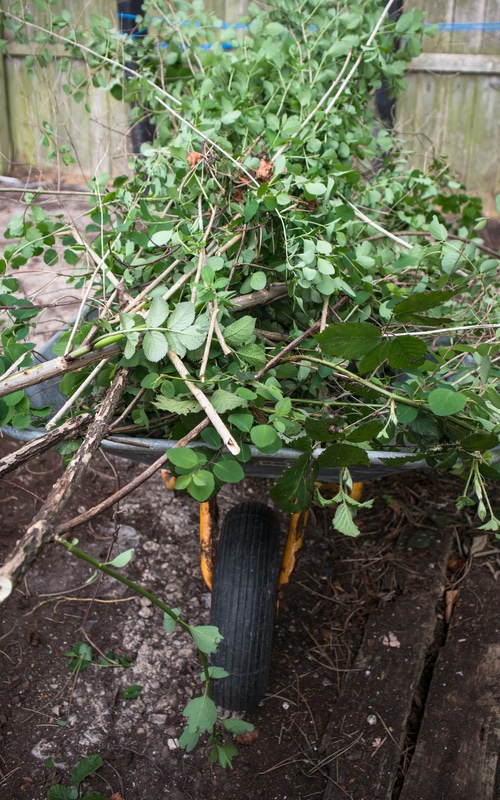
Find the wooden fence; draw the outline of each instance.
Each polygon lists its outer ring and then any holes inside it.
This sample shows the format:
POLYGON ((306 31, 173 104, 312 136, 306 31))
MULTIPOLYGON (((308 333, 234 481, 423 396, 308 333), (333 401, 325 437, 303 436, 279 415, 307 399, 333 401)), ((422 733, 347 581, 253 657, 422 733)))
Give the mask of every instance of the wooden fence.
MULTIPOLYGON (((452 170, 469 188, 483 197, 487 214, 495 213, 495 196, 500 190, 500 18, 500 0, 407 0, 406 6, 426 11, 428 23, 440 23, 439 35, 426 39, 425 53, 413 61, 407 78, 408 89, 397 105, 397 126, 421 165, 438 154, 447 155, 452 170)), ((48 122, 58 143, 65 143, 77 153, 79 163, 70 165, 57 160, 57 169, 65 174, 78 172, 87 176, 99 171, 116 175, 126 170, 130 146, 128 109, 121 102, 115 101, 105 89, 90 88, 86 99, 89 111, 66 92, 67 74, 64 70, 63 48, 57 45, 52 47, 53 61, 40 73, 30 68, 24 57, 33 53, 33 45, 21 46, 9 40, 6 53, 0 57, 0 171, 6 173, 15 165, 45 167, 48 148, 40 144, 42 123, 48 122)), ((58 6, 70 11, 73 20, 85 25, 91 14, 105 14, 116 21, 116 0, 67 0, 58 6)), ((209 4, 223 20, 234 21, 244 12, 246 0, 212 0, 209 4)), ((69 67, 74 71, 82 70, 82 62, 72 62, 69 67)), ((0 0, 0 8, 8 10, 11 0, 0 0)))
POLYGON ((483 198, 486 214, 495 214, 495 197, 500 191, 500 0, 411 0, 410 5, 426 12, 426 22, 439 24, 439 34, 425 39, 425 52, 413 61, 407 77, 408 89, 397 105, 397 126, 410 147, 415 150, 417 161, 422 165, 438 154, 448 156, 451 169, 469 188, 483 198))

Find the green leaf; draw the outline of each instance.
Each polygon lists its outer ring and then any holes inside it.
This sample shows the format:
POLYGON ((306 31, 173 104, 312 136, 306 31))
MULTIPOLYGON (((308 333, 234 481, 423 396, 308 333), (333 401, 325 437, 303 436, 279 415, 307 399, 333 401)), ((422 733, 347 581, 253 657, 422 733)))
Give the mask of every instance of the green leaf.
POLYGON ((433 238, 439 241, 445 241, 448 235, 448 231, 444 225, 440 223, 436 216, 433 216, 432 221, 429 226, 429 232, 433 238))
POLYGON ((223 333, 225 341, 230 345, 234 347, 238 347, 252 341, 256 322, 255 318, 245 315, 229 325, 225 328, 223 333))
POLYGON ((143 344, 143 350, 146 357, 149 361, 157 362, 163 359, 166 355, 169 348, 169 344, 164 334, 158 331, 148 331, 144 337, 143 344))
MULTIPOLYGON (((164 613, 163 622, 163 628, 168 634, 172 633, 175 628, 177 621, 168 615, 169 614, 164 613)), ((174 614, 179 615, 181 611, 177 608, 171 609, 174 614)))
POLYGON ((215 482, 213 474, 207 470, 200 470, 192 474, 192 480, 187 488, 190 495, 199 502, 204 502, 210 498, 214 491, 215 487, 215 482))
POLYGON ((227 113, 222 116, 220 120, 222 124, 226 125, 230 125, 234 123, 241 115, 241 111, 237 110, 232 111, 227 113))
POLYGON ((456 391, 451 388, 438 388, 429 392, 428 399, 429 407, 436 416, 450 416, 463 410, 466 404, 468 399, 466 395, 456 391))
POLYGON ((168 450, 168 461, 172 464, 183 469, 190 470, 196 469, 199 464, 199 460, 195 450, 185 447, 173 447, 168 450))
POLYGON ((168 320, 168 326, 169 331, 183 331, 194 323, 195 315, 195 308, 193 303, 189 302, 183 302, 176 305, 168 320))
POLYGON ((191 731, 188 726, 183 732, 179 738, 179 747, 187 752, 191 751, 197 746, 200 737, 200 733, 196 731, 191 731))
POLYGON ((222 414, 240 407, 247 407, 248 401, 242 398, 237 395, 222 389, 217 389, 211 397, 211 401, 216 411, 220 414, 222 414))
POLYGON ((251 343, 238 348, 238 356, 244 361, 251 366, 258 369, 262 368, 267 362, 265 347, 255 343, 251 343))
POLYGON ((252 413, 237 413, 229 415, 228 420, 229 422, 240 430, 244 432, 249 432, 254 424, 254 419, 252 413))
POLYGON ((451 298, 456 294, 456 290, 431 290, 433 291, 417 293, 397 303, 393 310, 394 315, 399 321, 404 322, 410 321, 414 315, 440 306, 451 298))
POLYGON ((367 352, 367 354, 359 361, 358 368, 359 373, 362 374, 375 371, 388 357, 390 350, 390 344, 388 340, 384 339, 367 352))
POLYGON ((161 247, 167 244, 171 241, 173 234, 173 229, 167 230, 161 230, 156 232, 151 235, 150 239, 153 244, 159 247, 161 247))
POLYGON ((370 462, 366 451, 359 447, 348 444, 332 444, 323 451, 319 456, 317 460, 320 467, 326 467, 330 468, 341 467, 347 467, 359 464, 369 466, 370 462))
POLYGON ((261 450, 264 448, 272 447, 279 438, 275 429, 271 425, 262 425, 253 426, 250 432, 250 436, 253 443, 257 448, 261 450))
POLYGON ((240 463, 232 457, 223 455, 219 459, 214 465, 213 468, 214 475, 221 481, 225 483, 236 483, 244 479, 244 471, 240 463))
POLYGON ((158 394, 153 404, 157 408, 172 413, 180 415, 185 415, 201 411, 201 407, 196 400, 180 400, 173 398, 168 398, 158 394))
POLYGON ((361 533, 354 521, 354 514, 352 509, 345 503, 341 503, 337 508, 334 516, 333 525, 335 529, 344 534, 351 537, 356 537, 361 533))
POLYGON ((295 513, 309 508, 315 487, 314 483, 318 470, 318 464, 316 460, 311 458, 311 453, 303 453, 277 480, 269 493, 270 498, 284 510, 290 513, 295 513))
POLYGON ((206 654, 212 654, 216 652, 218 646, 224 637, 222 636, 217 627, 210 625, 198 626, 190 627, 190 633, 196 645, 200 651, 206 654))
POLYGON ((153 299, 146 318, 146 323, 149 328, 159 328, 167 318, 169 314, 169 307, 166 301, 161 297, 158 296, 153 299))
POLYGON ((369 323, 364 322, 352 323, 348 322, 330 325, 320 334, 315 337, 326 354, 346 359, 354 359, 361 358, 379 342, 381 334, 377 327, 369 323))
POLYGON ((71 781, 74 786, 78 786, 90 775, 94 773, 103 766, 104 762, 100 755, 90 755, 78 763, 71 773, 71 781))
POLYGON ((243 720, 234 718, 221 719, 221 721, 223 726, 234 736, 241 735, 250 732, 254 730, 254 725, 243 720))
POLYGON ((139 685, 130 685, 123 688, 122 692, 124 699, 130 700, 137 699, 141 694, 143 690, 143 687, 139 685))
MULTIPOLYGON (((208 666, 208 672, 211 679, 221 679, 229 676, 229 673, 224 669, 220 667, 214 666, 208 666)), ((204 672, 200 674, 201 680, 206 680, 204 672)))
POLYGON ((111 561, 106 563, 109 566, 113 566, 119 569, 125 567, 130 562, 132 558, 134 553, 134 549, 132 548, 125 551, 118 555, 111 561))
POLYGON ((361 423, 351 431, 346 432, 345 437, 349 442, 368 442, 375 438, 381 431, 384 427, 385 422, 377 420, 371 420, 361 423))
POLYGON ((187 351, 195 350, 203 345, 206 339, 206 333, 196 326, 191 326, 181 331, 175 331, 167 330, 166 337, 170 347, 176 354, 183 358, 187 351))
POLYGON ((202 696, 192 699, 188 704, 183 711, 183 716, 188 718, 188 730, 192 733, 202 733, 206 731, 211 732, 217 720, 217 712, 215 704, 206 694, 202 696))
POLYGON ((323 195, 327 191, 327 187, 323 184, 319 182, 310 182, 304 184, 304 188, 306 192, 310 195, 314 196, 318 196, 323 195))
POLYGON ((250 285, 253 290, 257 291, 262 290, 266 287, 267 283, 267 277, 265 272, 261 271, 257 271, 252 274, 250 278, 250 285))
POLYGON ((70 787, 59 785, 50 786, 47 792, 47 800, 72 800, 72 791, 70 787))
POLYGON ((389 365, 394 369, 403 369, 410 366, 417 366, 424 362, 427 351, 427 345, 425 341, 413 336, 406 335, 396 337, 391 340, 389 347, 389 365))

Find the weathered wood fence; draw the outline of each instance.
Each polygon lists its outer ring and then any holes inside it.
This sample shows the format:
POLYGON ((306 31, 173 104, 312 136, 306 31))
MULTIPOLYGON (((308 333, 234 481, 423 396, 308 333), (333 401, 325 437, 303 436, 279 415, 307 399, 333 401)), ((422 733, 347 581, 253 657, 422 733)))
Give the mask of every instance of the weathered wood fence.
MULTIPOLYGON (((439 34, 426 40, 425 52, 412 63, 408 77, 408 90, 398 103, 396 125, 421 165, 438 154, 448 156, 451 169, 469 188, 483 197, 487 214, 495 213, 495 196, 500 190, 500 0, 407 0, 406 6, 426 11, 428 23, 440 23, 439 34)), ((94 87, 88 90, 87 105, 75 102, 74 93, 66 93, 67 76, 63 48, 57 45, 51 48, 53 59, 42 75, 25 60, 39 44, 21 46, 11 41, 6 30, 7 49, 0 57, 0 171, 7 174, 13 167, 47 169, 47 147, 41 144, 42 124, 48 123, 57 142, 76 151, 78 164, 66 164, 58 158, 57 169, 61 174, 107 172, 113 175, 126 171, 130 145, 128 108, 114 100, 106 90, 94 87)), ((91 14, 105 14, 116 21, 116 0, 93 0, 84 4, 76 0, 67 0, 53 7, 56 12, 65 8, 80 25, 89 20, 91 14)), ((221 18, 234 22, 244 11, 247 0, 212 0, 209 4, 221 18)), ((68 67, 75 72, 83 69, 83 62, 74 61, 68 67)), ((0 9, 9 10, 11 0, 0 0, 0 9)))

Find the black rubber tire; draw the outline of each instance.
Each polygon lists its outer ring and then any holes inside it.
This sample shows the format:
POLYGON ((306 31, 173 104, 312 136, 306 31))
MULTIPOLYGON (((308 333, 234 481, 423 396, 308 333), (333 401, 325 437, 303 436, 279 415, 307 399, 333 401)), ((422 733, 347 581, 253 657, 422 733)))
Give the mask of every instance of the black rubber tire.
POLYGON ((217 549, 213 581, 210 623, 218 627, 224 637, 210 663, 224 668, 230 676, 212 681, 212 697, 217 704, 229 710, 242 711, 256 706, 264 696, 267 687, 271 654, 279 564, 279 521, 274 512, 266 505, 256 502, 246 502, 232 508, 225 517, 217 549))

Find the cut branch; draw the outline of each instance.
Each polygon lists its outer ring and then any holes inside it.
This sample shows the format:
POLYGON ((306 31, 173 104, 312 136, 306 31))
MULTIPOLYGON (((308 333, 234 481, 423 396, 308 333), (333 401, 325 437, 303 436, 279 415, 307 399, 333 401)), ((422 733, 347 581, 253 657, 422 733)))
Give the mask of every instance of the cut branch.
POLYGON ((53 539, 55 525, 85 473, 106 432, 127 384, 127 370, 122 369, 117 374, 97 412, 81 446, 64 474, 58 479, 40 510, 22 538, 16 546, 6 562, 0 570, 0 602, 7 598, 25 574, 45 544, 53 539))
POLYGON ((58 429, 32 440, 12 453, 0 460, 0 478, 16 469, 33 458, 49 449, 54 445, 61 441, 75 438, 83 427, 91 420, 91 414, 82 414, 76 418, 65 421, 58 429))

